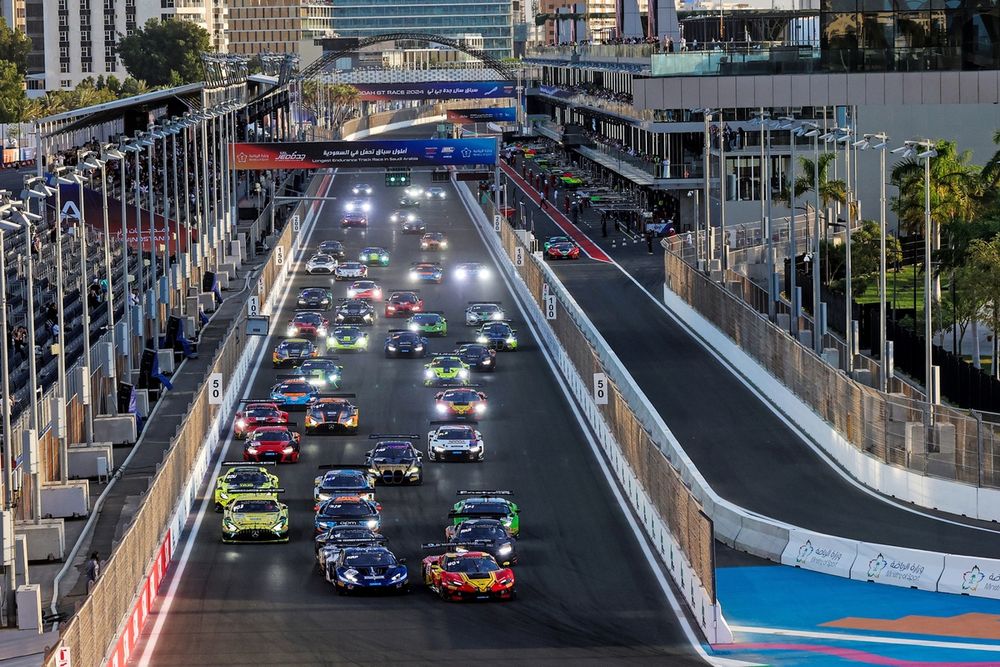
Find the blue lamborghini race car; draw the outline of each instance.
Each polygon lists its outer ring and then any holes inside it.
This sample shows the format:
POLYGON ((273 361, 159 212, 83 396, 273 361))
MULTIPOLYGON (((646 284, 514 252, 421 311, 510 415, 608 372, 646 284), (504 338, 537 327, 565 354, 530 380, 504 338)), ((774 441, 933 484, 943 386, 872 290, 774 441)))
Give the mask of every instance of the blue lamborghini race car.
POLYGON ((302 376, 289 377, 274 385, 270 392, 270 399, 287 408, 296 407, 306 408, 317 399, 318 389, 310 383, 306 377, 302 376))
POLYGON ((406 566, 396 558, 394 554, 384 546, 371 546, 367 547, 350 547, 341 551, 335 560, 327 563, 327 580, 333 584, 339 594, 366 591, 374 592, 379 591, 404 592, 408 586, 408 572, 406 566))

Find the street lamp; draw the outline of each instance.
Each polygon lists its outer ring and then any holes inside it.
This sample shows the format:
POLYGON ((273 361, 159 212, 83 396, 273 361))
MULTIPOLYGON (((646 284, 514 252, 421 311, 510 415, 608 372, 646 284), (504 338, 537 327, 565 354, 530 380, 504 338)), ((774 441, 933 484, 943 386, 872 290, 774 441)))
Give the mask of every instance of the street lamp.
POLYGON ((854 146, 866 150, 870 149, 878 151, 880 160, 880 208, 879 223, 880 227, 879 316, 879 341, 880 347, 879 354, 881 370, 880 375, 880 389, 884 392, 888 391, 888 383, 889 357, 887 339, 887 293, 886 289, 887 259, 886 255, 887 235, 886 192, 886 150, 889 137, 885 132, 875 134, 866 133, 862 140, 855 142, 854 146))
POLYGON ((791 152, 789 175, 789 207, 791 212, 789 224, 790 261, 789 296, 792 307, 792 314, 790 318, 790 328, 792 336, 798 336, 798 321, 800 305, 798 301, 797 290, 797 245, 795 215, 795 177, 797 137, 804 132, 792 115, 779 117, 780 124, 778 129, 789 130, 789 136, 791 152))
MULTIPOLYGON (((720 116, 720 147, 722 143, 721 124, 721 112, 708 108, 693 110, 703 115, 704 127, 704 142, 703 159, 704 181, 704 219, 703 226, 705 238, 705 251, 704 256, 706 263, 705 270, 709 271, 709 266, 714 254, 714 248, 711 240, 710 190, 711 163, 710 158, 710 124, 712 116, 719 112, 720 116)), ((720 174, 720 183, 723 176, 720 174)))
POLYGON ((160 290, 160 282, 158 278, 156 233, 155 218, 155 208, 153 173, 153 164, 152 155, 156 140, 162 139, 166 136, 158 130, 155 124, 150 124, 146 139, 149 143, 147 145, 147 171, 148 205, 150 228, 150 252, 151 264, 150 269, 151 275, 150 282, 152 286, 153 318, 150 336, 152 349, 158 351, 160 326, 159 320, 160 290))
MULTIPOLYGON (((87 176, 99 167, 93 159, 92 152, 79 152, 78 163, 73 171, 73 177, 78 186, 79 202, 78 232, 81 267, 80 295, 82 308, 83 366, 86 370, 83 380, 87 388, 86 396, 90 394, 91 360, 90 315, 89 293, 90 279, 88 263, 88 250, 85 211, 85 194, 84 185, 87 176)), ((85 438, 88 445, 93 443, 93 400, 88 400, 85 404, 85 438)))
POLYGON ((813 349, 818 354, 822 354, 823 348, 823 333, 820 320, 821 300, 820 258, 821 254, 820 198, 819 177, 819 139, 821 131, 817 124, 806 121, 803 125, 804 132, 803 136, 813 138, 813 183, 814 205, 812 265, 811 264, 813 292, 812 296, 814 325, 813 340, 813 349))
POLYGON ((775 276, 773 238, 771 226, 772 205, 770 187, 770 161, 771 157, 770 136, 770 113, 760 107, 760 111, 754 113, 755 121, 760 127, 761 153, 761 227, 766 236, 766 251, 768 282, 767 288, 768 302, 768 317, 773 323, 776 313, 775 276))
MULTIPOLYGON (((0 208, 0 340, 0 362, 2 366, 0 390, 2 394, 2 422, 4 445, 2 466, 4 483, 4 508, 7 512, 14 507, 13 484, 13 442, 11 424, 11 398, 9 378, 9 360, 7 308, 7 297, 5 249, 4 237, 6 232, 14 232, 22 229, 19 224, 3 219, 13 207, 9 205, 0 208)), ((16 584, 15 563, 13 558, 10 563, 5 563, 6 584, 5 607, 10 622, 16 603, 16 584)))
POLYGON ((54 172, 56 184, 56 212, 55 219, 56 237, 57 325, 56 343, 58 351, 57 360, 57 371, 60 397, 62 402, 60 414, 58 416, 60 428, 58 430, 59 434, 60 480, 64 485, 68 481, 67 416, 68 387, 66 373, 65 347, 64 288, 62 239, 63 235, 62 220, 61 185, 70 185, 75 184, 74 180, 64 175, 69 172, 69 167, 55 167, 54 172))
MULTIPOLYGON (((21 198, 25 205, 25 211, 15 210, 15 222, 20 222, 25 228, 28 248, 26 266, 27 296, 26 304, 29 356, 29 379, 32 399, 30 405, 31 428, 38 432, 40 422, 38 385, 35 349, 36 345, 34 289, 34 262, 32 250, 34 232, 33 223, 41 220, 44 213, 45 199, 55 193, 55 189, 47 186, 42 176, 25 176, 21 198), (33 199, 38 203, 39 214, 31 214, 26 204, 33 199), (19 221, 16 213, 20 213, 19 221)), ((40 518, 40 513, 36 516, 40 518)))

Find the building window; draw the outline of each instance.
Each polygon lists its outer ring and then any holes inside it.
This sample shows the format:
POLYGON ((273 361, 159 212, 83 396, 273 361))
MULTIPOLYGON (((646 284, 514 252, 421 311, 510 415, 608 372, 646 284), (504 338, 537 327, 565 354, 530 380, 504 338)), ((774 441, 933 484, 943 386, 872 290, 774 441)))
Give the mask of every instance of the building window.
POLYGON ((60 50, 59 48, 61 58, 68 58, 69 56, 69 47, 67 46, 60 46, 60 50))
POLYGON ((81 58, 85 59, 89 59, 90 57, 90 47, 88 46, 81 46, 81 58))
POLYGON ((91 42, 91 35, 89 30, 81 30, 80 35, 80 42, 91 42))
POLYGON ((116 62, 113 60, 107 60, 105 63, 105 73, 112 72, 116 72, 116 62))
POLYGON ((59 30, 59 39, 60 43, 68 43, 69 39, 69 32, 66 30, 59 30))
POLYGON ((170 20, 173 18, 173 14, 168 13, 165 13, 161 14, 161 21, 165 22, 170 20))
POLYGON ((65 11, 68 9, 67 4, 67 0, 59 0, 58 7, 59 11, 65 11))
POLYGON ((70 80, 61 80, 60 84, 62 88, 66 88, 67 89, 72 88, 72 81, 70 80))
POLYGON ((115 7, 115 0, 104 0, 104 9, 107 13, 109 11, 113 12, 115 7))
POLYGON ((60 27, 68 27, 68 16, 65 14, 60 13, 59 18, 59 23, 60 27))
POLYGON ((81 71, 85 73, 90 73, 92 70, 92 63, 89 61, 85 61, 81 63, 81 71))
POLYGON ((80 26, 90 26, 90 13, 80 13, 80 26))
POLYGON ((114 30, 104 30, 104 39, 105 43, 112 43, 112 44, 116 42, 115 34, 114 30))
POLYGON ((174 0, 161 0, 161 8, 171 8, 175 7, 174 0))
POLYGON ((61 62, 60 65, 60 73, 69 73, 69 63, 67 62, 61 62))

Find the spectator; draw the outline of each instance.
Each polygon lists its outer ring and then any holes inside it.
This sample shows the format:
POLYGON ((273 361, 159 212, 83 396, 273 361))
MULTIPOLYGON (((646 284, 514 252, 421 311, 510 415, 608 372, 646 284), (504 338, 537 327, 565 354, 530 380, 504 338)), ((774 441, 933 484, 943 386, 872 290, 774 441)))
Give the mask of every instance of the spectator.
POLYGON ((99 558, 99 553, 96 551, 91 554, 86 566, 86 570, 88 593, 90 593, 100 576, 101 570, 101 564, 99 558))

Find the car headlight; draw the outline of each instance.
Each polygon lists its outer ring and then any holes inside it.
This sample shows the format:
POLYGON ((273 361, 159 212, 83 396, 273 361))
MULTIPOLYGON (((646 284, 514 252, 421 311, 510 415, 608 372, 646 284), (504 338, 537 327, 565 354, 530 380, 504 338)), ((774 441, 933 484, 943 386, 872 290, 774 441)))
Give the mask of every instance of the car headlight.
POLYGON ((491 319, 493 320, 500 321, 504 319, 504 313, 502 312, 496 312, 491 315, 491 319))
POLYGON ((367 335, 363 335, 357 340, 358 344, 365 345, 367 344, 368 340, 368 339, 367 335))
POLYGON ((319 377, 312 377, 314 378, 309 378, 308 383, 313 386, 323 386, 327 383, 323 378, 319 377))
POLYGON ((465 279, 467 274, 465 270, 463 269, 458 269, 456 272, 456 278, 460 280, 464 280, 465 279))
POLYGON ((396 351, 397 347, 395 345, 389 344, 386 346, 388 351, 396 351))
POLYGON ((368 321, 372 319, 371 315, 369 314, 365 314, 364 316, 364 320, 368 321))
POLYGON ((337 373, 331 373, 329 376, 329 380, 332 382, 337 382, 339 379, 339 374, 337 373))
POLYGON ((458 588, 462 585, 460 581, 442 580, 441 583, 443 586, 451 588, 458 588))
POLYGON ((407 571, 401 571, 396 574, 390 579, 390 583, 397 583, 407 577, 407 571))
POLYGON ((408 323, 408 329, 413 332, 417 332, 419 330, 419 326, 418 325, 414 323, 410 323, 409 325, 408 323))
POLYGON ((371 530, 375 530, 378 526, 380 522, 376 519, 369 519, 366 524, 367 528, 371 530))
POLYGON ((505 340, 507 345, 512 345, 516 343, 516 339, 513 337, 509 337, 505 340))
POLYGON ((448 245, 447 241, 443 241, 440 243, 440 247, 443 248, 447 248, 448 246, 448 245))
POLYGON ((440 403, 436 404, 436 411, 440 413, 445 413, 447 410, 447 406, 443 403, 440 403))
POLYGON ((469 450, 473 452, 479 452, 482 447, 482 446, 478 444, 474 444, 469 447, 469 450))
POLYGON ((485 280, 490 278, 490 273, 487 269, 483 268, 481 268, 478 273, 478 276, 480 280, 485 280))
POLYGON ((345 579, 353 583, 357 583, 357 577, 359 573, 356 569, 352 568, 343 571, 342 576, 345 579))
POLYGON ((475 407, 475 410, 477 413, 481 413, 485 412, 486 408, 486 404, 484 403, 477 403, 475 407))
POLYGON ((424 346, 421 344, 417 344, 419 345, 414 346, 414 350, 417 351, 422 351, 424 346))
POLYGON ((413 465, 412 465, 408 471, 409 476, 410 475, 416 474, 421 471, 420 470, 419 466, 415 464, 413 465))
POLYGON ((227 493, 220 491, 219 494, 220 499, 221 499, 225 500, 229 498, 229 495, 227 493))
POLYGON ((327 335, 327 331, 326 327, 318 327, 317 334, 322 337, 327 335))
POLYGON ((418 274, 415 272, 411 271, 409 274, 409 280, 414 281, 418 279, 418 274))
POLYGON ((355 207, 356 206, 352 203, 348 203, 346 206, 346 210, 349 212, 353 211, 355 207))
POLYGON ((503 556, 507 556, 513 551, 513 547, 510 543, 502 544, 498 550, 498 555, 503 556))
POLYGON ((492 363, 492 359, 486 358, 488 359, 484 359, 482 363, 485 365, 489 365, 492 363))
POLYGON ((245 428, 246 426, 246 421, 243 419, 238 419, 236 422, 236 426, 239 428, 245 428))
POLYGON ((434 445, 432 449, 436 452, 443 452, 445 451, 445 447, 438 445, 434 445))
POLYGON ((424 374, 426 379, 430 379, 434 377, 434 371, 431 369, 425 369, 425 373, 424 374))
POLYGON ((481 335, 477 337, 477 342, 481 344, 485 344, 488 343, 488 339, 485 335, 481 335))
POLYGON ((298 332, 298 331, 297 327, 293 326, 289 326, 287 329, 287 335, 290 336, 295 336, 298 332))
POLYGON ((236 525, 231 521, 227 519, 223 523, 224 527, 227 531, 234 532, 238 529, 236 525))
POLYGON ((371 204, 367 202, 365 203, 364 203, 362 207, 363 211, 368 212, 371 210, 371 204))
POLYGON ((468 371, 465 369, 460 369, 458 373, 459 377, 464 379, 468 377, 469 375, 468 371))
POLYGON ((321 492, 321 493, 318 494, 318 500, 323 501, 330 499, 332 497, 331 494, 321 492))
POLYGON ((249 446, 246 451, 250 454, 253 455, 257 454, 258 450, 256 446, 249 446))
POLYGON ((270 529, 275 532, 278 532, 284 529, 286 525, 285 519, 281 519, 270 529))

